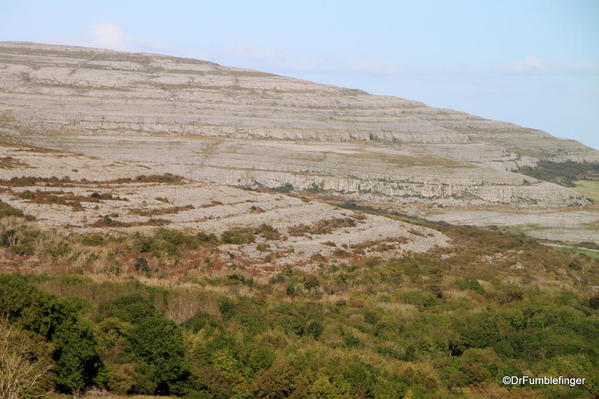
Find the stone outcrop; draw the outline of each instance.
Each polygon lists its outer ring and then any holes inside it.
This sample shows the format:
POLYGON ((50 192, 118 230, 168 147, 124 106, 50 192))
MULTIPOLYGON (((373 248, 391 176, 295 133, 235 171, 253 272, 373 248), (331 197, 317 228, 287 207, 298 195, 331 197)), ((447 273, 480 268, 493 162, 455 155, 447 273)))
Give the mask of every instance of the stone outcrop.
POLYGON ((442 206, 463 205, 508 205, 521 207, 576 206, 589 204, 577 191, 510 172, 520 166, 533 165, 540 159, 599 161, 599 153, 574 141, 557 139, 544 132, 451 110, 429 107, 422 103, 394 97, 370 95, 364 92, 237 68, 228 68, 210 62, 151 54, 129 53, 87 48, 11 42, 2 42, 0 48, 0 133, 15 140, 120 160, 132 160, 155 169, 204 180, 232 185, 256 187, 261 185, 273 188, 289 183, 298 189, 318 188, 347 198, 401 203, 418 202, 442 206))
MULTIPOLYGON (((234 254, 248 265, 314 264, 312 257, 325 256, 342 259, 349 256, 400 256, 408 251, 423 252, 436 247, 446 247, 450 245, 447 237, 439 231, 380 216, 344 209, 317 201, 276 193, 258 192, 182 178, 174 175, 160 174, 131 162, 113 161, 40 148, 0 143, 0 200, 34 217, 37 223, 48 228, 57 228, 62 231, 80 233, 122 231, 143 233, 159 227, 211 234, 219 236, 228 231, 242 231, 251 238, 242 242, 218 243, 223 257, 230 260, 229 254, 234 254)), ((0 222, 0 232, 5 227, 0 222)))

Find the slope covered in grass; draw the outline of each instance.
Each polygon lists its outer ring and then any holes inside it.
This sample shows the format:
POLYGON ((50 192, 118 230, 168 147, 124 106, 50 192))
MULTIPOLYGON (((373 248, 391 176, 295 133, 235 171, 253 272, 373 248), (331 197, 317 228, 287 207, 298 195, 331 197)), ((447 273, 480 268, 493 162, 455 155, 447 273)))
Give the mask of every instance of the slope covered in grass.
POLYGON ((159 230, 154 236, 61 236, 56 233, 37 231, 34 224, 9 225, 23 247, 14 247, 12 241, 1 250, 24 275, 8 274, 0 276, 0 312, 8 315, 11 325, 33 334, 53 348, 55 389, 68 393, 93 387, 121 395, 132 394, 174 395, 190 398, 323 398, 463 398, 495 397, 518 398, 581 398, 598 393, 599 301, 592 291, 597 284, 599 260, 573 253, 563 253, 526 238, 483 229, 426 224, 442 231, 452 239, 452 248, 388 259, 361 257, 358 248, 341 263, 323 257, 315 270, 303 271, 291 266, 263 273, 229 264, 198 263, 196 269, 183 268, 200 253, 209 254, 213 239, 159 230), (501 376, 522 375, 563 375, 585 377, 590 382, 580 387, 554 386, 505 387, 501 383, 501 376), (70 338, 53 331, 65 330, 85 334, 87 346, 69 344, 70 338), (122 266, 129 261, 148 258, 147 269, 122 266), (98 268, 96 253, 105 264, 111 259, 111 267, 98 268), (104 257, 97 249, 108 248, 113 258, 104 257), (68 357, 57 349, 64 345, 70 349, 68 357), (34 236, 36 246, 26 246, 27 238, 34 236), (81 362, 93 362, 94 367, 78 367, 81 362), (19 292, 17 304, 12 293, 19 292))

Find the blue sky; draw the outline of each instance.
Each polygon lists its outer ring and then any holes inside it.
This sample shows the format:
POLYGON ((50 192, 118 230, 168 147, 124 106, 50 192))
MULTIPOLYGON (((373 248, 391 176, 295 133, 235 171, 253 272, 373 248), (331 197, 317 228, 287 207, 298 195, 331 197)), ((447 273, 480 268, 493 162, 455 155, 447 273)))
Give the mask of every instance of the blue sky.
POLYGON ((572 138, 599 149, 599 1, 564 0, 444 1, 201 1, 21 1, 13 0, 0 3, 0 39, 83 45, 124 50, 153 52, 206 59, 225 65, 238 66, 365 90, 372 93, 391 95, 422 101, 432 106, 454 109, 544 130, 559 137, 572 138))

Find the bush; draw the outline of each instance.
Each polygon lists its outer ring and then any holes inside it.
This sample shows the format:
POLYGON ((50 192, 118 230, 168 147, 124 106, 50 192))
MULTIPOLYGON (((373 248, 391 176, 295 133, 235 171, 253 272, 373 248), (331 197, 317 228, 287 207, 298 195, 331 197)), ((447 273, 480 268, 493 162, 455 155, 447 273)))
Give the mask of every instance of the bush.
POLYGON ((269 240, 277 240, 281 239, 281 234, 277 229, 272 226, 268 224, 262 224, 255 230, 255 234, 261 235, 264 239, 269 240))
POLYGON ((456 282, 458 289, 463 290, 470 290, 480 294, 482 294, 485 292, 484 288, 480 285, 478 281, 472 278, 466 277, 456 282))
POLYGON ((245 352, 244 357, 244 361, 250 368, 252 373, 255 374, 261 370, 269 368, 273 363, 275 359, 275 355, 273 351, 267 347, 261 346, 255 344, 248 347, 245 352))
POLYGON ((544 160, 540 160, 535 167, 522 167, 516 172, 523 174, 542 180, 544 180, 571 187, 575 186, 575 181, 590 178, 599 171, 599 162, 581 162, 569 161, 559 162, 544 160))
POLYGON ((319 193, 323 191, 324 191, 324 182, 316 183, 314 182, 308 187, 307 191, 314 193, 319 193))
POLYGON ((403 293, 402 296, 403 299, 406 303, 418 306, 424 308, 428 308, 433 306, 439 303, 437 296, 431 292, 424 291, 418 290, 420 291, 411 291, 403 293))
POLYGON ((235 229, 231 229, 226 231, 222 233, 221 237, 221 241, 226 244, 237 244, 235 245, 248 244, 255 242, 255 237, 254 233, 251 229, 237 228, 235 229))
POLYGON ((300 372, 290 364, 286 363, 282 363, 268 369, 259 374, 253 385, 253 397, 264 399, 279 399, 291 397, 296 390, 301 386, 301 378, 299 378, 300 372))
POLYGON ((282 185, 275 188, 274 187, 274 191, 281 193, 286 193, 290 192, 294 190, 294 186, 293 185, 289 183, 286 183, 282 185))
POLYGON ((499 340, 499 333, 496 319, 494 314, 486 313, 479 313, 466 317, 457 327, 457 331, 460 333, 462 341, 465 347, 482 348, 489 346, 495 343, 499 340))
POLYGON ((135 271, 136 270, 142 272, 148 272, 151 270, 147 261, 145 258, 139 257, 141 258, 137 258, 134 264, 135 271))
POLYGON ((109 302, 100 305, 99 312, 102 318, 114 317, 127 322, 135 324, 146 318, 152 317, 158 314, 153 304, 150 300, 139 294, 124 296, 109 302))
POLYGON ((217 321, 210 315, 206 313, 200 312, 197 313, 189 319, 184 322, 181 326, 182 328, 193 331, 194 333, 200 331, 206 326, 210 326, 214 327, 218 325, 217 321))
POLYGON ((231 300, 227 298, 224 298, 220 301, 219 306, 219 310, 221 314, 225 320, 230 319, 235 313, 235 305, 231 300))
POLYGON ((4 319, 0 319, 0 397, 6 399, 15 399, 39 397, 43 396, 47 391, 51 389, 55 379, 52 372, 53 364, 50 357, 50 345, 42 339, 17 328, 4 319))
POLYGON ((163 228, 159 228, 151 237, 144 236, 140 234, 135 235, 135 240, 134 245, 135 249, 141 253, 150 253, 155 256, 159 257, 164 253, 174 256, 179 255, 181 250, 189 250, 198 248, 201 243, 207 243, 216 241, 216 236, 213 234, 208 234, 201 232, 194 235, 180 231, 163 228))
POLYGON ((99 356, 97 344, 92 329, 86 324, 79 320, 77 313, 80 307, 72 301, 58 299, 27 284, 17 277, 6 275, 0 275, 0 314, 6 315, 9 319, 19 324, 25 329, 40 335, 52 342, 53 346, 52 359, 56 362, 57 384, 58 389, 65 392, 73 392, 94 385, 103 366, 99 356))
POLYGON ((189 367, 185 360, 185 352, 182 335, 180 328, 173 322, 158 316, 154 316, 143 319, 129 332, 124 350, 137 364, 136 373, 137 384, 135 390, 139 393, 165 395, 183 394, 189 378, 189 367))
POLYGON ((313 321, 308 324, 308 325, 306 329, 306 333, 311 336, 316 340, 318 340, 324 330, 324 326, 319 322, 317 321, 313 321))
POLYGON ((14 230, 16 229, 9 229, 4 231, 0 235, 0 246, 7 247, 14 253, 18 255, 34 255, 36 248, 36 239, 40 236, 40 232, 36 230, 24 229, 14 230))
POLYGON ((21 210, 14 207, 0 200, 0 218, 5 217, 13 216, 18 217, 27 217, 29 221, 34 219, 30 216, 26 216, 21 210))
POLYGON ((94 336, 92 328, 86 324, 80 322, 72 324, 63 324, 58 327, 56 332, 51 339, 56 348, 53 354, 53 358, 57 366, 57 385, 60 390, 70 392, 75 392, 85 387, 89 387, 95 384, 95 379, 103 366, 98 351, 97 343, 94 336))

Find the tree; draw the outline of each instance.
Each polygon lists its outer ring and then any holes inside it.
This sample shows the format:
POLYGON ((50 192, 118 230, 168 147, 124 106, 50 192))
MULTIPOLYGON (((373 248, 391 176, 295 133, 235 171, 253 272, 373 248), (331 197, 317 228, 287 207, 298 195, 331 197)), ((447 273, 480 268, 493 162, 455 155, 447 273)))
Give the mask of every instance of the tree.
POLYGON ((81 308, 79 302, 67 299, 59 299, 49 294, 43 292, 27 284, 19 277, 7 275, 0 275, 0 313, 24 329, 39 335, 53 344, 52 359, 56 362, 57 386, 59 390, 66 392, 78 391, 94 385, 103 366, 98 353, 97 343, 94 337, 91 327, 79 320, 78 312, 81 308))
POLYGON ((136 389, 139 393, 150 393, 167 395, 183 393, 185 385, 189 376, 189 368, 184 358, 185 352, 181 330, 175 323, 160 316, 155 316, 142 319, 129 333, 124 350, 135 361, 139 363, 138 370, 139 377, 136 389))
POLYGON ((295 391, 299 389, 303 381, 298 370, 289 363, 282 363, 265 370, 258 375, 253 385, 253 393, 255 398, 270 399, 278 399, 287 398, 294 394, 295 391))
POLYGON ((311 385, 308 391, 308 399, 344 399, 352 397, 351 390, 351 385, 342 379, 339 381, 333 381, 328 377, 320 374, 311 385))
POLYGON ((56 348, 53 355, 57 365, 57 386, 61 391, 74 392, 84 388, 89 387, 95 384, 95 380, 103 366, 98 352, 97 343, 93 335, 91 327, 85 324, 79 322, 77 323, 61 325, 53 336, 52 341, 56 348))
POLYGON ((40 396, 48 392, 52 386, 52 363, 49 357, 49 353, 46 342, 30 337, 26 332, 11 326, 6 319, 0 319, 0 397, 4 399, 20 399, 40 396))

